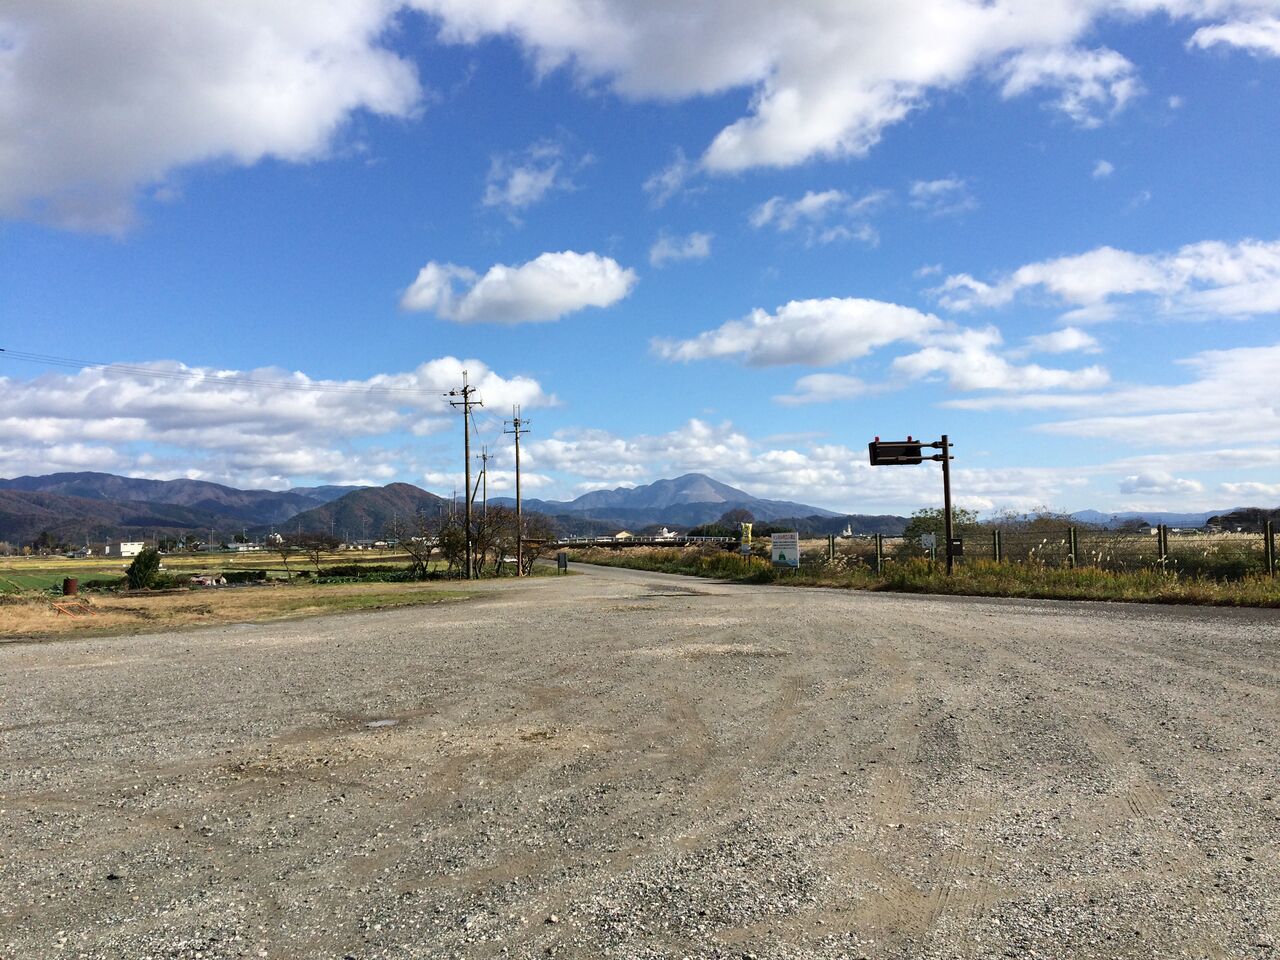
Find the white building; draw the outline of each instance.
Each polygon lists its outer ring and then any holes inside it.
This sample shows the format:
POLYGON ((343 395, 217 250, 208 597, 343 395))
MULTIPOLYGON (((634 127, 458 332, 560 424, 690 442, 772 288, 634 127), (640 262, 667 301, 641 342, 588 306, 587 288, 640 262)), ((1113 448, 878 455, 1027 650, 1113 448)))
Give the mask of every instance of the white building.
POLYGON ((125 558, 137 556, 147 545, 143 542, 118 542, 114 543, 109 543, 104 547, 103 556, 121 557, 125 558))

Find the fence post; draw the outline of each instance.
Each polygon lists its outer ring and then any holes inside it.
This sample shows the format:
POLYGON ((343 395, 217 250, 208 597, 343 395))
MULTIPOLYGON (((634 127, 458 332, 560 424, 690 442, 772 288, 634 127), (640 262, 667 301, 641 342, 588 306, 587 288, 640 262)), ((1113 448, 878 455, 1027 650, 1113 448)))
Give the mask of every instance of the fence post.
POLYGON ((875 567, 877 575, 882 573, 883 561, 883 535, 878 532, 875 536, 875 567))
POLYGON ((1274 524, 1272 520, 1266 520, 1264 526, 1264 534, 1265 540, 1264 549, 1264 553, 1268 574, 1273 578, 1277 576, 1276 563, 1276 553, 1274 537, 1274 524))
POLYGON ((1070 567, 1074 568, 1078 566, 1078 542, 1077 527, 1071 526, 1068 530, 1068 545, 1069 553, 1068 562, 1070 567))
POLYGON ((828 535, 828 561, 834 561, 836 556, 835 537, 834 533, 833 534, 828 535))
POLYGON ((1167 567, 1168 557, 1168 551, 1167 528, 1166 524, 1157 524, 1157 539, 1158 559, 1162 568, 1167 567))
POLYGON ((998 563, 1002 562, 1002 555, 1001 532, 998 528, 993 530, 992 534, 993 548, 993 558, 994 562, 998 563))

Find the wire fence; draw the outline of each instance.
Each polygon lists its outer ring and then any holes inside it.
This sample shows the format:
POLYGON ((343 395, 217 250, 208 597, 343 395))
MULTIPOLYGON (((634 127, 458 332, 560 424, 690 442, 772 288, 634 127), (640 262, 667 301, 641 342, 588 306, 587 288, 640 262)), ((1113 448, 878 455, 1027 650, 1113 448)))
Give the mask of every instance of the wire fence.
MULTIPOLYGON (((1236 579, 1251 575, 1277 572, 1276 539, 1270 526, 1261 533, 1178 531, 1163 526, 1141 531, 1088 529, 1067 526, 1026 528, 986 526, 958 531, 962 546, 956 564, 989 561, 1059 568, 1090 567, 1113 571, 1157 569, 1193 576, 1236 579)), ((802 543, 802 565, 819 564, 840 558, 848 562, 862 562, 873 568, 910 559, 932 556, 940 560, 945 557, 945 539, 938 534, 934 549, 926 548, 919 539, 879 536, 807 540, 802 543)))

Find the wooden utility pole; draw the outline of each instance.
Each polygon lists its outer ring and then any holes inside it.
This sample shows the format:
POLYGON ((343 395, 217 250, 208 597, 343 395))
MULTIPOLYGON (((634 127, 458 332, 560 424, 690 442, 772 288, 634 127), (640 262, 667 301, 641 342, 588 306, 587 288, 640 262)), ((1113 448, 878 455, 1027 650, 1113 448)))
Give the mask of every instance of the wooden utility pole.
POLYGON ((469 385, 467 371, 463 370, 463 386, 459 389, 451 389, 447 395, 450 404, 454 409, 462 408, 464 423, 465 511, 465 566, 467 579, 474 579, 472 514, 470 435, 471 419, 471 407, 483 405, 482 401, 474 396, 476 388, 469 385))
POLYGON ((517 576, 523 576, 523 535, 522 512, 521 478, 520 441, 521 434, 529 430, 529 421, 521 418, 519 405, 513 405, 513 418, 505 423, 504 433, 514 435, 516 494, 516 544, 517 576))

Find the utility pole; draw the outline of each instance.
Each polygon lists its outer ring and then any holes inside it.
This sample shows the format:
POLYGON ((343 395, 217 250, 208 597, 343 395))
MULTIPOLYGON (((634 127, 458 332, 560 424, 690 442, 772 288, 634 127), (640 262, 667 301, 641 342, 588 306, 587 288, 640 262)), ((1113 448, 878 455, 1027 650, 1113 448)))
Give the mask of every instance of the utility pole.
POLYGON ((514 438, 516 493, 516 544, 517 576, 523 576, 523 535, 522 512, 520 445, 520 436, 529 429, 529 421, 521 418, 519 405, 513 405, 513 418, 504 424, 504 434, 513 434, 514 438))
POLYGON ((459 389, 451 389, 447 395, 450 405, 456 409, 461 408, 464 416, 464 456, 466 501, 465 506, 465 562, 467 579, 474 579, 472 527, 471 463, 470 444, 471 410, 472 406, 483 406, 482 400, 472 398, 477 389, 469 385, 467 371, 463 370, 463 386, 459 389))
POLYGON ((479 457, 482 462, 481 477, 482 515, 484 520, 487 521, 487 462, 492 458, 487 449, 487 445, 482 447, 482 452, 479 457))

